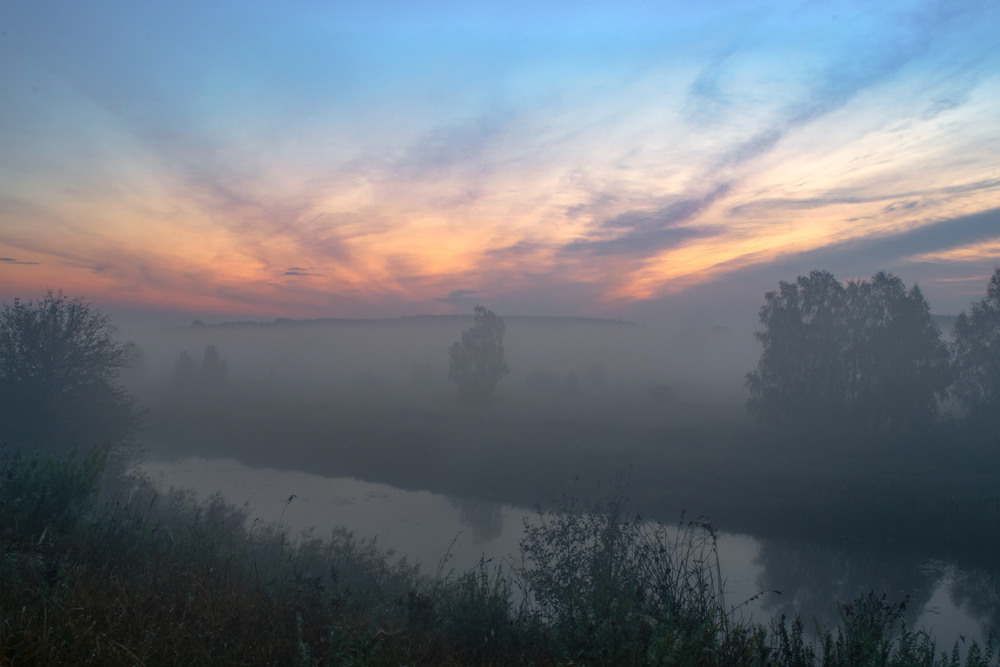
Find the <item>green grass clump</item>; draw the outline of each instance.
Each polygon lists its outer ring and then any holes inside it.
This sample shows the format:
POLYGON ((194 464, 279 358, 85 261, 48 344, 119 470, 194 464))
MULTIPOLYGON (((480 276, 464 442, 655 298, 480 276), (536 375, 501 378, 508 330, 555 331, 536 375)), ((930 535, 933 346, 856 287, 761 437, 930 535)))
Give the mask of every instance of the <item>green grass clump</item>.
POLYGON ((701 522, 682 523, 675 532, 626 512, 620 492, 604 503, 578 509, 571 500, 558 510, 539 514, 539 522, 527 524, 521 548, 526 562, 522 572, 533 601, 539 623, 547 629, 551 643, 563 655, 586 664, 695 664, 708 654, 719 654, 726 640, 727 620, 721 595, 714 535, 710 526, 701 522))
POLYGON ((801 620, 776 620, 769 627, 732 620, 720 592, 721 574, 711 525, 685 521, 670 530, 626 511, 623 495, 586 507, 571 501, 527 524, 521 563, 495 564, 484 559, 472 572, 427 575, 379 546, 336 528, 326 537, 312 531, 293 541, 281 526, 248 522, 248 510, 214 496, 201 502, 178 490, 160 491, 144 477, 107 479, 105 449, 61 460, 42 454, 0 455, 0 665, 100 664, 105 665, 413 665, 702 665, 817 666, 864 665, 958 667, 997 665, 996 640, 940 654, 927 634, 908 632, 902 622, 902 605, 869 595, 842 606, 840 627, 806 641, 801 620))

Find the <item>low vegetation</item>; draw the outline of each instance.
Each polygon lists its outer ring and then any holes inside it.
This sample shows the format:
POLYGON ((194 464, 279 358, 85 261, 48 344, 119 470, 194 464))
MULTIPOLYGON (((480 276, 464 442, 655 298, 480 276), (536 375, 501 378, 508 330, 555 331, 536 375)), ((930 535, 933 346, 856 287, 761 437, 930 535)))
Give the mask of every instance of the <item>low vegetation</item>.
POLYGON ((878 665, 999 665, 994 635, 984 643, 941 653, 929 635, 908 631, 902 620, 903 605, 869 594, 842 605, 840 626, 807 635, 802 620, 779 618, 764 626, 734 619, 719 592, 720 573, 712 527, 696 520, 669 529, 629 513, 620 494, 594 506, 567 501, 559 508, 542 512, 526 529, 521 562, 498 565, 484 560, 474 572, 422 574, 419 569, 340 529, 323 538, 313 532, 292 540, 280 525, 247 524, 247 511, 213 496, 203 503, 176 489, 161 493, 144 478, 108 475, 106 449, 67 458, 4 451, 0 460, 0 665, 147 664, 362 665, 447 664, 878 665))

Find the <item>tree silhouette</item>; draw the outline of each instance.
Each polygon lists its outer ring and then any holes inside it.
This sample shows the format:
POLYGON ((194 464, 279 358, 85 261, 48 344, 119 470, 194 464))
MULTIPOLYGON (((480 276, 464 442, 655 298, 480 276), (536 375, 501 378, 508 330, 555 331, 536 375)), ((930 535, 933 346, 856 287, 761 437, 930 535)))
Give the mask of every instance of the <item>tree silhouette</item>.
POLYGON ((504 320, 480 305, 474 308, 474 322, 473 327, 462 332, 460 341, 453 343, 449 349, 449 379, 458 385, 459 396, 465 403, 484 403, 489 401, 492 397, 498 382, 509 374, 509 368, 504 359, 503 337, 505 332, 504 320))
POLYGON ((961 313, 954 324, 954 353, 957 376, 954 388, 955 396, 973 419, 995 426, 1000 424, 1000 267, 997 267, 989 283, 985 296, 971 306, 969 314, 961 313))
POLYGON ((829 422, 843 416, 847 377, 842 358, 846 343, 845 339, 847 314, 846 290, 829 272, 813 271, 807 277, 801 276, 794 283, 780 282, 778 291, 767 293, 759 315, 763 330, 754 334, 764 347, 757 369, 746 376, 746 385, 750 391, 748 408, 752 414, 769 423, 794 423, 829 422))
POLYGON ((895 431, 927 425, 934 417, 938 398, 945 392, 950 381, 949 354, 930 316, 929 307, 918 286, 907 291, 901 279, 880 271, 868 281, 852 281, 845 287, 829 272, 814 271, 792 283, 780 282, 778 291, 767 293, 759 315, 763 329, 755 335, 764 348, 756 370, 746 375, 746 385, 750 391, 748 410, 762 420, 773 424, 824 425, 839 424, 869 431, 895 431))
POLYGON ((140 415, 134 399, 119 383, 121 371, 132 361, 132 345, 114 340, 111 320, 80 299, 72 299, 49 291, 42 300, 25 302, 15 299, 12 305, 3 304, 0 310, 0 439, 14 444, 67 450, 76 443, 82 446, 110 443, 118 448, 130 442, 138 429, 140 415))
POLYGON ((849 339, 847 359, 851 393, 848 398, 853 419, 868 430, 898 430, 907 426, 917 428, 928 425, 936 417, 937 397, 942 396, 951 382, 950 356, 937 328, 930 316, 930 309, 918 285, 907 291, 900 278, 880 271, 870 281, 852 282, 848 285, 849 339))
POLYGON ((217 391, 223 387, 226 383, 228 371, 227 366, 215 345, 210 344, 206 346, 203 355, 200 370, 199 377, 202 388, 207 391, 217 391))
POLYGON ((173 391, 178 394, 189 394, 193 392, 197 384, 198 374, 198 366, 193 357, 189 354, 187 350, 183 350, 175 361, 170 380, 170 384, 173 391))

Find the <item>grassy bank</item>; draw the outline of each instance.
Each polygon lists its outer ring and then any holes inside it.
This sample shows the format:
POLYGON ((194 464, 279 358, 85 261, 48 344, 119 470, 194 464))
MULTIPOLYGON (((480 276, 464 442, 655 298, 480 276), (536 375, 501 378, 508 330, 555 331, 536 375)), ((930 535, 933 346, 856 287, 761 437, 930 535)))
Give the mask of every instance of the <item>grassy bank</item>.
POLYGON ((617 495, 595 505, 566 504, 541 514, 527 529, 520 564, 483 563, 472 572, 427 575, 340 530, 323 539, 309 534, 293 541, 279 526, 248 525, 246 512, 215 497, 200 503, 179 491, 159 492, 143 478, 109 479, 103 452, 97 450, 69 460, 4 452, 0 464, 0 664, 183 664, 326 665, 474 664, 853 665, 997 665, 994 643, 943 655, 928 636, 904 629, 901 604, 869 595, 842 605, 839 627, 817 631, 818 641, 806 641, 800 621, 779 619, 765 625, 737 622, 726 615, 718 590, 721 579, 712 527, 695 521, 664 529, 636 518, 617 495))

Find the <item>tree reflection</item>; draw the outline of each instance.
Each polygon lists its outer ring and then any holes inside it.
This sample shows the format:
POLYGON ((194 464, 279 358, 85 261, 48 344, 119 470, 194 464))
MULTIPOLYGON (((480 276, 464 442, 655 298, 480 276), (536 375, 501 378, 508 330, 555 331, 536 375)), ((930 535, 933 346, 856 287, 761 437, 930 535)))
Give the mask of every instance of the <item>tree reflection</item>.
POLYGON ((940 577, 922 567, 919 559, 900 553, 881 553, 871 547, 848 549, 819 544, 794 542, 787 540, 762 540, 755 563, 763 568, 756 581, 759 590, 777 590, 782 594, 764 597, 762 608, 774 616, 801 617, 807 630, 814 627, 813 619, 822 628, 835 628, 840 621, 838 603, 845 603, 871 590, 886 594, 891 602, 900 602, 908 597, 904 617, 908 627, 913 627, 931 596, 940 577))
POLYGON ((953 603, 963 609, 980 623, 983 637, 988 636, 991 631, 1000 635, 1000 572, 989 572, 981 569, 965 570, 950 567, 948 573, 950 581, 950 596, 953 603))
POLYGON ((482 497, 463 497, 451 499, 451 504, 460 510, 460 521, 471 529, 474 545, 480 545, 501 536, 503 529, 503 518, 500 504, 482 497))

